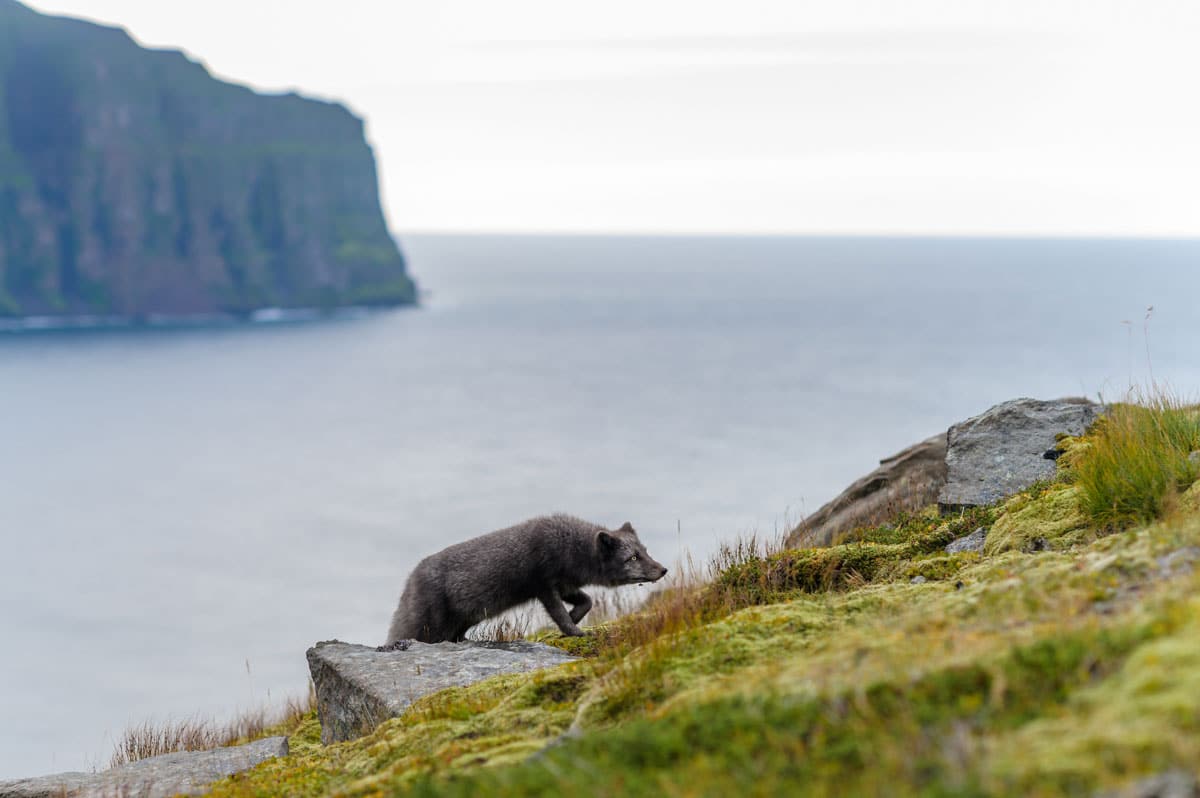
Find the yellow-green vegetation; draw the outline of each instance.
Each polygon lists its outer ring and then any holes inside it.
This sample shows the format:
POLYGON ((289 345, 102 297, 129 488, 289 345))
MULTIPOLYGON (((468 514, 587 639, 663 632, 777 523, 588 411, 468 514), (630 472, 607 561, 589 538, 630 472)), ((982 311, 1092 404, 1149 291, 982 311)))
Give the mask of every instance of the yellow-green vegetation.
POLYGON ((1045 548, 1067 548, 1094 538, 1095 534, 1080 506, 1080 488, 1067 484, 1055 484, 1039 495, 1023 492, 1003 503, 997 522, 989 531, 984 553, 991 555, 1010 550, 1027 551, 1045 548))
POLYGON ((322 748, 312 715, 292 734, 292 755, 218 784, 215 795, 687 795, 1088 795, 1170 767, 1197 770, 1200 754, 1200 507, 1178 469, 1151 516, 1097 517, 1088 501, 1087 474, 1119 474, 1124 462, 1141 474, 1143 451, 1114 442, 1125 412, 1159 417, 1183 408, 1123 409, 1083 438, 1062 440, 1059 476, 994 506, 940 518, 933 510, 853 533, 842 544, 824 549, 770 551, 748 542, 721 551, 704 583, 660 597, 641 613, 607 624, 582 640, 546 639, 588 658, 554 670, 507 676, 430 696, 360 740, 322 748), (982 526, 991 530, 984 553, 947 554, 945 544, 982 526))
POLYGON ((1176 400, 1161 397, 1145 403, 1116 405, 1100 423, 1092 438, 1090 450, 1075 469, 1082 494, 1082 508, 1094 524, 1101 527, 1122 527, 1159 517, 1200 475, 1200 458, 1189 457, 1200 448, 1200 409, 1183 405, 1176 400))

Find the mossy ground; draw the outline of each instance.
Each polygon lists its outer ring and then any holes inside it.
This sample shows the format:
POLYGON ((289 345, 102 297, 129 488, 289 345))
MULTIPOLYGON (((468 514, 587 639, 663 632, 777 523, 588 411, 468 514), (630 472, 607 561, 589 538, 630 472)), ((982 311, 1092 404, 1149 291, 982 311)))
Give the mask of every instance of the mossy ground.
POLYGON ((316 718, 309 717, 292 736, 292 755, 218 784, 217 796, 276 795, 794 795, 1086 795, 1171 766, 1196 771, 1200 756, 1200 508, 1190 501, 1171 502, 1167 515, 1114 532, 1087 520, 1073 470, 1088 457, 1089 441, 1066 441, 1061 476, 998 505, 947 518, 928 512, 853 534, 846 543, 825 549, 740 554, 725 561, 710 584, 667 598, 643 614, 609 624, 587 638, 560 642, 590 658, 555 670, 503 677, 430 696, 363 739, 322 748, 316 718), (991 529, 984 553, 946 555, 944 544, 980 525, 991 529))

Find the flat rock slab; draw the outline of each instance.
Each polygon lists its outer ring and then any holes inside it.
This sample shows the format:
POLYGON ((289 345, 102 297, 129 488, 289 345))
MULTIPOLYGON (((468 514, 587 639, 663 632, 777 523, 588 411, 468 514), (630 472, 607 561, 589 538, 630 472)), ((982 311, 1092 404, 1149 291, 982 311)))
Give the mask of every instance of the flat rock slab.
POLYGON ((938 495, 938 503, 944 511, 987 504, 1016 493, 1040 479, 1052 478, 1056 472, 1055 462, 1044 455, 1056 446, 1056 434, 1081 435, 1102 411, 1101 407, 1085 399, 1040 400, 1023 398, 996 405, 984 413, 950 427, 946 454, 947 480, 938 495))
POLYGON ((416 699, 449 687, 465 686, 499 674, 516 673, 560 665, 577 659, 554 647, 525 641, 497 643, 477 642, 427 644, 413 641, 404 649, 381 651, 373 647, 330 641, 317 644, 306 652, 316 693, 318 713, 322 728, 322 742, 326 744, 353 739, 367 733, 384 720, 398 716, 416 699))
POLYGON ((0 798, 165 798, 179 794, 198 795, 205 793, 211 783, 233 774, 247 770, 269 759, 288 755, 288 741, 286 737, 271 737, 240 746, 205 751, 172 753, 144 759, 119 767, 96 773, 73 772, 13 781, 0 781, 0 798))

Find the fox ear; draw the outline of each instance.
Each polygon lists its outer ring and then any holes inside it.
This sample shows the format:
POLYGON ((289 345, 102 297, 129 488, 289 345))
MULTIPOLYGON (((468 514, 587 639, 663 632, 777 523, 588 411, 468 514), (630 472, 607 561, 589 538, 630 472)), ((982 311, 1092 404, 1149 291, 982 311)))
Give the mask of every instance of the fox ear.
POLYGON ((626 521, 619 529, 618 531, 623 532, 629 532, 631 533, 635 531, 630 522, 626 521))
POLYGON ((616 550, 620 544, 618 540, 613 535, 603 530, 598 533, 596 538, 599 550, 605 553, 616 550))

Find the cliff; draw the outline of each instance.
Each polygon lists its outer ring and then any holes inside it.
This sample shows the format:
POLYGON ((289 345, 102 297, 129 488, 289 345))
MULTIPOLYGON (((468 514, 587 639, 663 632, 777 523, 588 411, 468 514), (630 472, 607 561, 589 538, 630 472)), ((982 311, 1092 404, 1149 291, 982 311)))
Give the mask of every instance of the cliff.
POLYGON ((408 304, 416 292, 381 212, 373 154, 365 141, 363 122, 342 106, 288 95, 264 95, 216 79, 180 52, 141 48, 123 30, 39 14, 12 0, 0 0, 0 315, 109 314, 128 316, 250 311, 262 307, 330 307, 349 304, 408 304))

